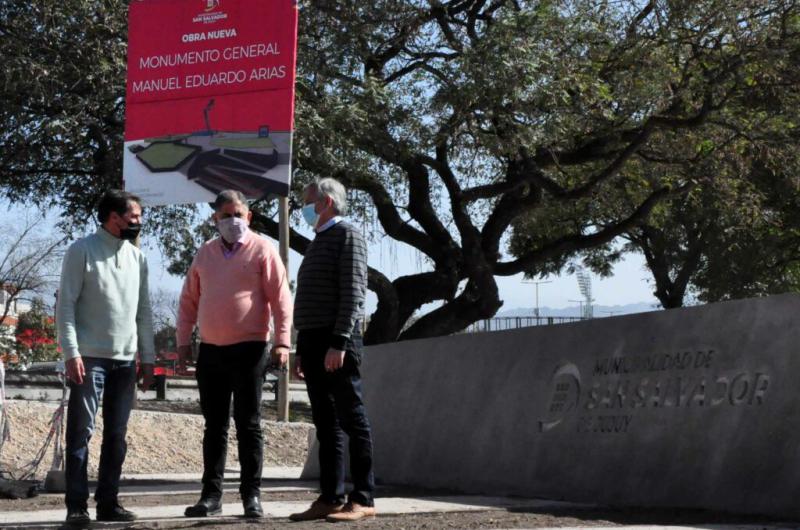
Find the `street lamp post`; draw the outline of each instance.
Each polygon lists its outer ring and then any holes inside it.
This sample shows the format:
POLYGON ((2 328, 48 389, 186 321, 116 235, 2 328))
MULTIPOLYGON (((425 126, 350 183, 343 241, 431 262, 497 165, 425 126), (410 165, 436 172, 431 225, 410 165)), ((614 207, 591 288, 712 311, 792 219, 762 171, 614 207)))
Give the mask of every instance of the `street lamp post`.
POLYGON ((570 302, 578 302, 580 305, 580 311, 579 315, 582 317, 584 316, 583 309, 583 300, 567 300, 570 302))
POLYGON ((534 315, 538 320, 539 314, 539 285, 542 284, 552 283, 552 281, 526 281, 524 279, 522 283, 535 284, 535 302, 534 315))

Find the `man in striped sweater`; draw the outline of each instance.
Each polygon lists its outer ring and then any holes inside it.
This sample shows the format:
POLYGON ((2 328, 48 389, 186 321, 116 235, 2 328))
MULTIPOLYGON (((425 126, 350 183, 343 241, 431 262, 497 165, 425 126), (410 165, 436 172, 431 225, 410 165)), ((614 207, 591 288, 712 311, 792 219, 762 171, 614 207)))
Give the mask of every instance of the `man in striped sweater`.
POLYGON ((307 186, 304 192, 303 218, 315 229, 316 235, 306 252, 298 273, 293 322, 298 331, 295 370, 297 377, 305 379, 319 446, 321 496, 307 510, 290 516, 293 521, 324 519, 332 522, 357 520, 375 515, 373 496, 374 482, 372 467, 372 436, 363 401, 359 368, 362 350, 360 324, 367 287, 367 253, 365 241, 359 232, 340 216, 346 214, 346 191, 338 181, 326 178, 307 186), (344 432, 349 438, 351 473, 354 487, 345 504, 344 477, 344 432))

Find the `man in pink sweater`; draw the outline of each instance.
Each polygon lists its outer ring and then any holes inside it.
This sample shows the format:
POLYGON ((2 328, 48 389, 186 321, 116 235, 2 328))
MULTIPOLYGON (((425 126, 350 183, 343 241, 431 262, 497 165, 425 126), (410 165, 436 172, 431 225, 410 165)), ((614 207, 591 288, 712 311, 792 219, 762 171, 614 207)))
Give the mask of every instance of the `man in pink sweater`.
POLYGON ((198 324, 201 341, 196 369, 201 408, 205 421, 203 444, 204 473, 201 497, 198 503, 185 509, 186 517, 201 517, 221 513, 222 485, 225 462, 232 395, 241 470, 240 492, 246 517, 261 517, 260 488, 263 459, 263 437, 260 421, 262 387, 270 355, 283 366, 288 360, 293 311, 286 269, 271 242, 249 230, 252 215, 242 194, 231 189, 220 193, 214 203, 214 219, 220 235, 201 246, 191 265, 180 296, 177 332, 178 353, 182 363, 191 358, 190 342, 194 326, 198 324), (274 316, 274 335, 271 353, 267 354, 270 318, 274 316))

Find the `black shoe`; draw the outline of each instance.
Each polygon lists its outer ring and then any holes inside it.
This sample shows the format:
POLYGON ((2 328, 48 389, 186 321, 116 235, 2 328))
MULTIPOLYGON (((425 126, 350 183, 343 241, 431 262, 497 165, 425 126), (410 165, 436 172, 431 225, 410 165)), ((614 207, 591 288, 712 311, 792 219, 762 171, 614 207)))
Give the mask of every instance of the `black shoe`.
POLYGON ((108 522, 129 522, 137 519, 136 515, 132 512, 125 509, 117 502, 111 503, 103 503, 97 505, 97 521, 108 522))
POLYGON ((244 513, 244 517, 249 518, 260 518, 264 516, 263 510, 261 504, 259 496, 253 496, 247 498, 243 500, 244 513))
POLYGON ((198 503, 185 509, 184 515, 187 517, 205 517, 213 515, 218 515, 222 513, 222 505, 220 499, 206 498, 201 498, 198 503))
POLYGON ((87 507, 68 507, 65 523, 71 526, 83 526, 88 525, 91 521, 87 507))

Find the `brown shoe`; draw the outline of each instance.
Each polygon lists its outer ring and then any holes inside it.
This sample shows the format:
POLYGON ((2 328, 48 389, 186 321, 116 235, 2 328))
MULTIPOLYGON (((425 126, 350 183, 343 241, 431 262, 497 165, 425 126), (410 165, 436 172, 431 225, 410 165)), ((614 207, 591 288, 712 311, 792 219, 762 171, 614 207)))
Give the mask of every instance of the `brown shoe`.
POLYGON ((331 504, 320 500, 316 500, 311 504, 310 508, 303 512, 295 513, 291 514, 288 518, 292 521, 305 521, 325 519, 330 515, 342 511, 344 505, 338 504, 331 504))
POLYGON ((366 506, 353 502, 348 502, 339 512, 330 514, 325 518, 329 522, 346 522, 357 521, 369 517, 373 517, 377 514, 375 508, 371 506, 366 506))

